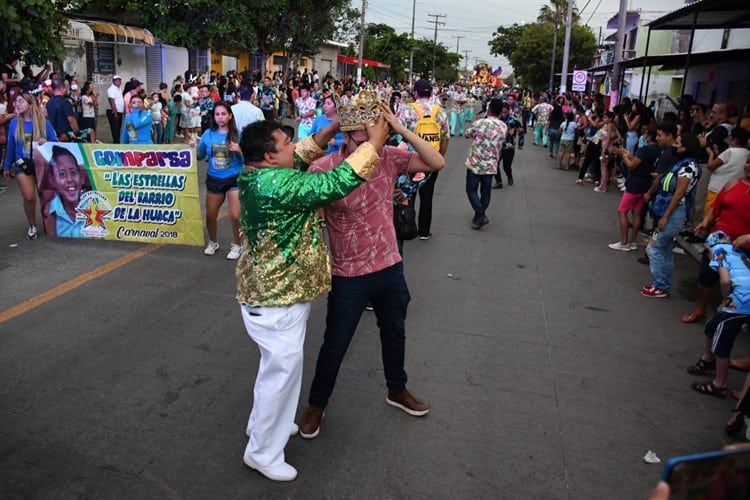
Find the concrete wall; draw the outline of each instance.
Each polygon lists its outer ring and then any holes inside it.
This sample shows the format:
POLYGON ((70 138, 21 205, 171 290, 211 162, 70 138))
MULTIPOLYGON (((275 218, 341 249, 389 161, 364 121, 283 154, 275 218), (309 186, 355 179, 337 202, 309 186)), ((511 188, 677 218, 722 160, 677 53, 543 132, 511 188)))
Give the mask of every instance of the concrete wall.
MULTIPOLYGON (((162 45, 162 53, 163 81, 168 84, 171 89, 172 81, 179 75, 183 75, 188 67, 188 51, 186 48, 167 45, 162 45)), ((143 64, 145 65, 145 60, 143 64)))

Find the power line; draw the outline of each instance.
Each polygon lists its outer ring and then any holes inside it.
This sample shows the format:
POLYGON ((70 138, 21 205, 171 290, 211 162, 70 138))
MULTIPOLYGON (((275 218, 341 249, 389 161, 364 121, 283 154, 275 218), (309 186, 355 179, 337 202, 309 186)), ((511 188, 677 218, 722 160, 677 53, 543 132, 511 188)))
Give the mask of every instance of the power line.
MULTIPOLYGON (((436 47, 437 43, 437 39, 438 25, 446 26, 444 25, 446 24, 437 20, 441 18, 445 18, 448 16, 445 14, 428 14, 428 17, 433 17, 436 19, 433 21, 434 25, 434 38, 433 43, 436 47)), ((434 47, 433 49, 433 55, 432 74, 432 78, 435 79, 435 74, 436 52, 434 47)))

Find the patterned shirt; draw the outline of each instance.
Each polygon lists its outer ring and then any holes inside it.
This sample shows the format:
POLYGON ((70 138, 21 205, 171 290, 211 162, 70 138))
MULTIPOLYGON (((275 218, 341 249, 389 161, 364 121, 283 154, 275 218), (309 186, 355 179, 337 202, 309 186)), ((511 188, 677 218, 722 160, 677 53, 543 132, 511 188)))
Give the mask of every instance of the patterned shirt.
POLYGON ((259 107, 263 110, 270 111, 274 109, 276 98, 276 92, 272 86, 266 86, 264 85, 260 87, 258 96, 260 100, 259 107))
POLYGON ((546 103, 540 103, 535 106, 531 110, 536 116, 536 122, 545 126, 546 126, 550 114, 553 109, 553 105, 546 103))
POLYGON ((300 118, 300 124, 305 125, 311 127, 315 117, 314 113, 308 117, 302 117, 302 116, 312 110, 313 112, 316 108, 316 100, 311 97, 305 99, 301 97, 295 101, 295 105, 297 109, 298 115, 303 118, 300 118))
MULTIPOLYGON (((417 154, 396 147, 386 146, 381 150, 379 165, 376 174, 367 182, 362 184, 347 196, 326 206, 325 210, 332 262, 332 274, 336 276, 354 277, 373 273, 394 265, 402 260, 399 254, 393 220, 393 190, 398 176, 408 174, 412 162, 417 154)), ((309 171, 328 171, 342 161, 343 156, 340 151, 315 162, 309 171)))
POLYGON ((371 178, 377 169, 378 153, 369 143, 365 143, 347 158, 339 157, 339 161, 327 173, 313 174, 304 172, 310 161, 321 156, 323 152, 310 137, 296 144, 295 159, 297 168, 245 167, 238 178, 241 206, 240 216, 242 251, 236 267, 237 297, 240 304, 252 307, 283 307, 302 302, 310 301, 329 290, 331 281, 328 251, 321 228, 316 219, 316 209, 346 195, 365 180, 371 178))
POLYGON ((488 117, 477 120, 470 126, 466 133, 472 140, 468 155, 466 162, 466 168, 475 174, 480 175, 493 175, 497 173, 497 166, 508 128, 505 122, 496 117, 488 117))

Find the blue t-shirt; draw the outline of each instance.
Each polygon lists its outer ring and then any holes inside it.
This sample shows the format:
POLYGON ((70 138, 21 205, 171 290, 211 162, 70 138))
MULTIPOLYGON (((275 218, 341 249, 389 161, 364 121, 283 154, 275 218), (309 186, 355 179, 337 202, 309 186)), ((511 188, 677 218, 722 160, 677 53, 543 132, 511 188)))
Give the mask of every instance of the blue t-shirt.
POLYGON ((561 140, 569 141, 573 141, 575 138, 575 134, 578 124, 574 121, 565 121, 561 126, 562 132, 561 136, 561 140))
POLYGON ((69 115, 75 118, 75 114, 71 104, 67 99, 61 96, 54 96, 49 99, 46 105, 47 116, 58 135, 67 134, 73 130, 68 120, 69 115))
MULTIPOLYGON (((319 115, 315 120, 312 125, 311 134, 316 133, 324 128, 334 121, 333 119, 329 119, 324 116, 326 115, 319 115)), ((336 144, 332 146, 329 144, 327 149, 326 154, 330 154, 339 151, 343 142, 343 133, 339 132, 334 136, 336 144)))
POLYGON ((123 121, 122 131, 120 141, 123 144, 153 144, 151 133, 152 129, 152 119, 150 111, 147 110, 137 109, 126 115, 123 121))
POLYGON ((58 193, 51 201, 49 205, 49 211, 50 215, 54 214, 55 218, 56 232, 55 236, 60 237, 83 238, 82 230, 85 224, 85 219, 80 219, 76 218, 71 220, 69 215, 65 209, 58 193))
POLYGON ((727 269, 731 283, 731 290, 728 296, 724 300, 722 304, 722 312, 737 314, 750 314, 750 258, 742 252, 737 251, 733 249, 732 245, 726 244, 718 244, 711 248, 711 260, 709 265, 712 269, 717 270, 721 267, 727 269))
POLYGON ((217 130, 208 129, 202 135, 199 143, 197 147, 198 159, 208 158, 208 169, 207 174, 214 178, 225 179, 238 176, 243 167, 243 160, 241 154, 229 151, 229 144, 227 140, 227 133, 218 132, 217 130))
MULTIPOLYGON (((10 170, 16 160, 24 157, 31 158, 31 148, 33 127, 31 121, 23 121, 24 131, 24 140, 21 142, 16 140, 16 130, 18 118, 14 116, 9 125, 7 137, 7 149, 3 166, 4 170, 10 170)), ((49 121, 45 119, 45 136, 48 141, 57 142, 57 136, 54 129, 49 121)))

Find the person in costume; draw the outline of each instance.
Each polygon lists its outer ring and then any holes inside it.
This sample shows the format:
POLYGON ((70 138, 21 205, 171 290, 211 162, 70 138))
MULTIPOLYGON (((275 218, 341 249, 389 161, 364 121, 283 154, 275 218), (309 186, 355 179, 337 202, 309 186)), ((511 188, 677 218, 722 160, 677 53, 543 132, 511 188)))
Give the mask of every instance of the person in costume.
POLYGON ((316 217, 317 209, 345 196, 376 173, 380 152, 388 135, 387 123, 380 117, 375 124, 368 123, 369 139, 340 161, 334 169, 324 173, 306 173, 309 163, 324 154, 323 149, 339 130, 338 121, 295 145, 282 130, 278 121, 259 121, 246 127, 239 142, 246 164, 238 179, 241 208, 240 218, 242 250, 237 267, 237 296, 247 333, 259 345, 260 363, 254 389, 253 405, 248 421, 247 433, 249 438, 244 454, 244 463, 269 478, 278 481, 293 481, 298 471, 285 460, 284 448, 291 434, 297 433, 294 421, 302 380, 304 337, 312 300, 331 289, 331 265, 323 231, 316 217))

